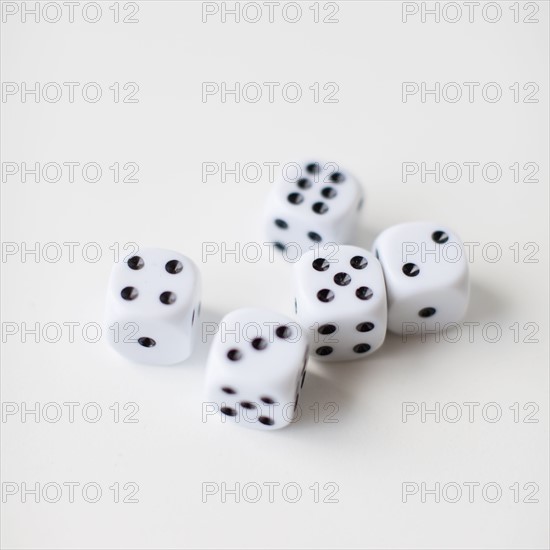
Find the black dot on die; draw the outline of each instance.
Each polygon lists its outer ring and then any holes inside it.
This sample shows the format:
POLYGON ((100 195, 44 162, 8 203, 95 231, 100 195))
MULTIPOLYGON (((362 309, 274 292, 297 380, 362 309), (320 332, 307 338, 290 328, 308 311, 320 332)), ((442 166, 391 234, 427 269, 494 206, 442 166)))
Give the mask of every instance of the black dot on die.
POLYGON ((301 189, 306 190, 312 187, 312 183, 309 179, 305 178, 302 178, 297 181, 297 186, 301 189))
POLYGON ((236 390, 233 389, 233 388, 226 386, 225 386, 221 388, 224 393, 231 394, 236 394, 236 390))
POLYGON ((355 256, 350 260, 350 264, 354 269, 358 269, 358 270, 366 268, 368 264, 368 262, 366 258, 362 256, 355 256))
POLYGON ((317 294, 317 298, 322 302, 327 303, 333 300, 334 298, 334 293, 332 290, 328 289, 321 289, 317 294))
POLYGON ((320 166, 318 162, 313 162, 315 163, 311 163, 306 166, 306 171, 311 174, 316 174, 320 172, 320 166))
POLYGON ((237 361, 241 359, 242 357, 242 353, 237 349, 232 349, 227 352, 227 357, 232 361, 237 361))
POLYGON ((292 204, 297 205, 301 204, 303 202, 304 198, 300 193, 290 193, 287 198, 288 202, 292 204))
POLYGON ((284 339, 286 339, 290 337, 292 333, 292 330, 287 326, 282 325, 278 327, 277 328, 275 332, 277 337, 284 339))
POLYGON ((371 348, 370 344, 363 343, 359 344, 358 344, 352 348, 354 352, 359 354, 368 352, 371 348))
POLYGON ((148 348, 154 347, 156 345, 156 341, 154 339, 147 337, 140 337, 138 340, 139 345, 148 348))
POLYGON ((330 346, 322 346, 318 348, 317 348, 315 352, 317 355, 321 356, 325 356, 329 355, 333 352, 333 348, 330 346))
POLYGON ((435 231, 431 236, 433 241, 439 244, 442 244, 446 243, 449 239, 448 235, 443 231, 435 231))
POLYGON ((265 339, 261 338, 257 338, 253 339, 251 343, 253 348, 257 350, 264 350, 267 346, 267 342, 265 339))
POLYGON ((274 222, 276 226, 282 229, 287 229, 288 227, 288 223, 281 219, 276 219, 274 222))
POLYGON ((345 176, 340 172, 335 172, 331 174, 330 179, 333 183, 341 183, 345 181, 345 176))
POLYGON ((127 262, 128 267, 133 270, 139 270, 143 268, 144 266, 144 262, 142 258, 138 256, 132 256, 127 262))
POLYGON ((436 313, 436 309, 432 307, 428 307, 421 309, 418 313, 419 316, 423 318, 427 318, 432 316, 436 313))
POLYGON ((325 203, 321 202, 317 202, 312 205, 312 210, 316 213, 321 215, 325 213, 329 210, 329 208, 325 203))
POLYGON ((312 241, 317 242, 321 242, 322 238, 318 233, 314 232, 308 232, 308 236, 312 241))
POLYGON ((124 288, 123 288, 121 292, 121 296, 124 300, 131 301, 137 298, 139 294, 137 289, 134 287, 129 286, 124 288))
POLYGON ((246 401, 242 401, 244 402, 240 402, 240 406, 246 409, 251 410, 256 408, 256 407, 253 403, 246 401))
POLYGON ((159 299, 164 305, 169 305, 173 304, 176 300, 176 294, 172 292, 168 291, 164 291, 159 297, 159 299))
POLYGON ((351 281, 351 278, 347 273, 341 272, 335 275, 333 280, 336 284, 340 286, 344 286, 348 285, 351 281))
POLYGON ((270 418, 266 416, 260 416, 258 419, 258 421, 262 424, 270 426, 274 424, 274 421, 270 418))
POLYGON ((416 264, 411 263, 407 263, 403 265, 402 270, 405 275, 409 277, 416 277, 420 273, 420 269, 419 268, 416 264))
POLYGON ((266 404, 271 405, 275 403, 275 400, 270 397, 264 396, 260 398, 262 402, 266 404))
POLYGON ((328 199, 330 199, 334 198, 337 194, 337 190, 331 187, 324 187, 321 192, 322 196, 328 199))
POLYGON ((359 332, 368 332, 374 329, 374 324, 371 322, 362 322, 364 323, 360 323, 356 326, 356 330, 359 332))
POLYGON ((362 286, 364 287, 359 287, 356 291, 356 295, 359 299, 363 300, 367 300, 371 299, 373 295, 373 291, 370 288, 362 286))
POLYGON ((237 414, 236 410, 230 407, 222 407, 220 410, 221 413, 225 415, 233 417, 237 415, 237 414))
POLYGON ((168 273, 172 274, 176 274, 180 273, 183 269, 183 264, 178 260, 171 260, 165 264, 165 269, 168 273))
POLYGON ((319 326, 318 331, 318 332, 323 335, 328 335, 334 333, 336 330, 336 326, 333 324, 326 324, 319 326))
POLYGON ((279 242, 274 242, 274 244, 275 248, 276 248, 282 252, 285 251, 286 247, 283 243, 279 242))
POLYGON ((330 265, 328 261, 326 259, 322 258, 316 258, 312 263, 313 268, 318 271, 322 272, 327 270, 328 269, 330 265))

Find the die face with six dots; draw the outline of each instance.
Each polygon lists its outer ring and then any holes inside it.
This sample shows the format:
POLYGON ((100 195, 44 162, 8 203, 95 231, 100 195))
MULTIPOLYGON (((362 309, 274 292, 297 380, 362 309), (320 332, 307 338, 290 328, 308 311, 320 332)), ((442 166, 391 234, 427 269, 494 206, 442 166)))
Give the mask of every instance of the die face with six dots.
POLYGON ((306 252, 316 243, 326 243, 330 242, 345 243, 352 241, 355 235, 359 211, 363 203, 362 188, 353 176, 333 162, 324 162, 312 160, 296 165, 296 170, 286 169, 288 174, 277 183, 268 197, 265 213, 266 234, 270 242, 274 242, 281 249, 292 243, 300 247, 302 253, 306 252))
POLYGON ((449 323, 454 323, 462 319, 467 309, 469 297, 469 285, 468 262, 462 242, 456 233, 447 227, 433 222, 416 222, 395 225, 382 232, 375 241, 373 248, 383 267, 388 296, 388 327, 391 332, 413 334, 428 330, 439 330, 449 323))
POLYGON ((221 321, 208 357, 205 390, 205 401, 216 408, 222 420, 248 428, 267 430, 283 428, 293 422, 296 412, 296 406, 305 378, 307 358, 307 342, 299 325, 287 317, 271 310, 259 308, 242 308, 229 313, 221 321))
POLYGON ((304 254, 294 267, 295 295, 295 303, 297 319, 309 336, 311 356, 322 361, 336 361, 360 359, 370 355, 381 346, 384 341, 387 326, 387 310, 385 285, 381 265, 373 254, 359 247, 342 245, 335 250, 327 248, 328 255, 323 255, 323 247, 304 254))
POLYGON ((106 330, 110 343, 121 355, 138 362, 153 364, 173 364, 183 361, 191 354, 199 326, 198 318, 200 311, 200 274, 194 263, 188 258, 178 252, 153 248, 140 249, 136 254, 125 261, 114 265, 109 282, 106 309, 106 330))

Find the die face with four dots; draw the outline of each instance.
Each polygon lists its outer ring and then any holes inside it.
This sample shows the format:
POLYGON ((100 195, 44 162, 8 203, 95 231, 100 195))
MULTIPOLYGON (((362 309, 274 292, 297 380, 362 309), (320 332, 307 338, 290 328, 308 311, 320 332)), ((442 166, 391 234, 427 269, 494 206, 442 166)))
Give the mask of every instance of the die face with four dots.
POLYGON ((136 362, 164 365, 173 364, 183 361, 192 353, 194 339, 198 337, 200 305, 200 274, 194 263, 187 257, 175 251, 152 248, 138 250, 137 254, 118 264, 113 267, 109 283, 106 311, 106 329, 110 344, 122 355, 136 362))
POLYGON ((267 309, 253 308, 242 308, 229 313, 221 321, 208 356, 205 391, 206 403, 214 406, 225 422, 232 422, 244 427, 256 429, 277 429, 285 427, 294 420, 300 392, 304 382, 308 353, 306 340, 298 324, 285 316, 267 309))
POLYGON ((373 248, 383 267, 388 295, 388 327, 392 332, 412 334, 416 331, 441 329, 447 323, 459 321, 464 315, 468 306, 469 290, 468 261, 460 238, 450 228, 431 222, 417 222, 396 225, 382 232, 375 241, 373 248))
POLYGON ((296 295, 295 306, 297 318, 309 336, 311 356, 322 361, 336 361, 360 359, 368 356, 381 346, 384 341, 387 327, 387 312, 386 291, 382 269, 379 262, 373 254, 361 248, 347 245, 340 245, 335 252, 331 249, 323 252, 322 247, 317 251, 311 251, 301 257, 294 267, 294 275, 296 295))
POLYGON ((355 235, 359 212, 363 203, 362 188, 353 176, 339 167, 336 163, 312 160, 301 164, 291 177, 283 178, 276 184, 269 196, 265 212, 266 233, 270 242, 274 242, 277 247, 282 249, 290 243, 295 243, 304 254, 318 243, 346 243, 352 241, 355 235))

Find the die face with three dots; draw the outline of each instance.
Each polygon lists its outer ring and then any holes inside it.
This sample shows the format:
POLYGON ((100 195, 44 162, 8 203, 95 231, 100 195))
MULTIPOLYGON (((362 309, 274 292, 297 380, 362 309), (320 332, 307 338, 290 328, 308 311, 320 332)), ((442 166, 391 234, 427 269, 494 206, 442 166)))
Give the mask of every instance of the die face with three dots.
POLYGON ((424 330, 438 330, 448 323, 458 322, 464 315, 468 305, 469 291, 468 263, 462 242, 456 234, 447 227, 431 222, 416 222, 396 225, 385 230, 375 240, 373 248, 383 267, 388 295, 388 327, 392 332, 412 334, 424 330))
POLYGON ((355 235, 359 211, 363 203, 362 188, 354 177, 348 172, 341 169, 336 163, 312 160, 299 165, 299 169, 290 176, 291 169, 286 170, 289 174, 286 179, 282 178, 275 186, 269 196, 265 212, 266 233, 270 242, 274 242, 277 247, 281 249, 294 242, 303 253, 309 250, 317 243, 344 243, 352 241, 355 235))
POLYGON ((198 336, 200 305, 200 274, 194 263, 187 257, 177 252, 154 248, 140 249, 134 256, 113 266, 109 283, 106 310, 106 330, 111 345, 122 355, 136 362, 164 365, 173 364, 183 361, 191 354, 194 341, 198 336))
POLYGON ((298 324, 285 316, 267 309, 253 308, 242 308, 229 313, 221 321, 208 357, 205 389, 205 402, 214 405, 225 422, 231 422, 243 427, 266 430, 283 428, 294 420, 300 392, 304 383, 308 353, 306 340, 298 324))
POLYGON ((310 351, 313 357, 322 361, 336 361, 360 359, 368 356, 381 346, 384 341, 387 327, 387 312, 386 291, 382 269, 379 262, 373 254, 361 248, 347 245, 340 245, 334 253, 332 248, 323 251, 322 247, 304 254, 294 266, 295 294, 295 306, 297 318, 310 340, 310 351))

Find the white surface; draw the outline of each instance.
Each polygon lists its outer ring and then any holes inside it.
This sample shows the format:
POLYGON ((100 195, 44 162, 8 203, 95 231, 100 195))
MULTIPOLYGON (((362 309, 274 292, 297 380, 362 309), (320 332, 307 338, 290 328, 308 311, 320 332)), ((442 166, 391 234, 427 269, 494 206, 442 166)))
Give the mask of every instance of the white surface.
POLYGON ((36 103, 11 97, 2 105, 2 157, 4 162, 98 162, 104 169, 100 182, 21 183, 15 177, 2 184, 2 241, 19 243, 80 242, 72 264, 66 251, 57 263, 11 255, 2 264, 2 319, 4 323, 101 322, 114 242, 181 250, 196 262, 204 278, 203 320, 219 320, 227 311, 244 306, 270 307, 291 315, 290 265, 264 256, 256 263, 201 256, 203 244, 262 242, 260 213, 270 185, 266 173, 258 183, 212 178, 201 184, 202 162, 288 162, 312 155, 340 162, 363 183, 366 194, 359 245, 370 247, 375 234, 392 224, 421 219, 442 220, 468 242, 479 242, 471 268, 472 298, 467 318, 480 324, 471 343, 465 330, 458 342, 403 341, 391 334, 382 348, 366 362, 312 366, 303 393, 304 418, 296 425, 270 434, 200 421, 206 345, 185 365, 157 368, 128 363, 103 342, 85 343, 77 326, 73 344, 65 332, 57 344, 8 336, 2 350, 2 402, 18 404, 79 402, 72 424, 65 407, 58 423, 3 415, 1 480, 5 483, 99 483, 104 493, 99 503, 85 503, 77 489, 74 502, 21 502, 20 493, 2 503, 2 546, 12 548, 548 548, 548 3, 539 2, 538 24, 515 23, 506 2, 500 22, 425 23, 401 21, 400 2, 339 2, 338 24, 314 24, 306 6, 299 23, 201 23, 201 3, 141 3, 137 24, 114 24, 106 3, 100 22, 21 23, 16 16, 2 25, 2 77, 5 82, 100 82, 105 99, 93 104, 82 100, 36 103), (300 82, 306 98, 297 103, 201 101, 201 82, 300 82), (504 97, 498 102, 422 103, 417 97, 401 102, 401 87, 404 82, 500 82, 504 97), (504 172, 500 181, 422 183, 417 177, 401 183, 402 162, 498 162, 504 172), (421 422, 419 413, 402 422, 403 402, 435 404, 478 402, 472 423, 464 406, 461 421, 421 422), (465 492, 458 503, 422 501, 417 495, 402 503, 402 483, 460 483, 465 492), (232 485, 256 482, 265 488, 258 503, 202 496, 204 482, 232 485), (478 491, 470 504, 463 482, 498 483, 503 492, 500 502, 488 503, 478 491), (315 83, 338 82, 338 104, 313 103, 308 87, 315 83), (113 103, 109 85, 137 81, 139 104, 113 103), (538 82, 538 104, 514 103, 509 87, 515 83, 538 82), (538 183, 514 183, 509 166, 516 162, 539 164, 538 183), (298 483, 304 494, 294 505, 275 487, 274 502, 269 503, 266 482, 298 483), (113 183, 111 164, 139 163, 139 183, 113 183), (125 482, 138 484, 137 503, 114 503, 110 486, 125 482), (96 264, 84 261, 79 251, 88 242, 100 243, 104 255, 96 264), (529 482, 538 484, 537 503, 515 503, 509 486, 520 483, 522 500, 531 493, 529 482), (96 424, 82 419, 82 404, 98 402, 104 416, 96 424), (113 403, 120 403, 122 418, 134 411, 128 402, 138 403, 137 423, 113 422, 113 403), (502 260, 492 263, 480 256, 484 244, 495 242, 502 248, 502 260), (501 340, 491 344, 480 330, 492 321, 503 327, 501 340), (484 421, 482 407, 491 401, 503 409, 500 422, 484 421), (320 483, 322 501, 338 487, 337 503, 315 503, 310 486, 320 483), (538 325, 537 343, 514 343, 513 323, 519 323, 522 342, 538 325), (514 242, 524 260, 532 250, 529 241, 537 244, 536 263, 514 262, 514 242), (315 402, 322 418, 338 422, 315 422, 315 402), (521 422, 514 422, 513 403, 518 403, 521 422))

